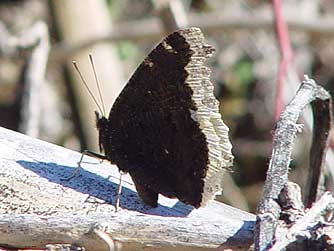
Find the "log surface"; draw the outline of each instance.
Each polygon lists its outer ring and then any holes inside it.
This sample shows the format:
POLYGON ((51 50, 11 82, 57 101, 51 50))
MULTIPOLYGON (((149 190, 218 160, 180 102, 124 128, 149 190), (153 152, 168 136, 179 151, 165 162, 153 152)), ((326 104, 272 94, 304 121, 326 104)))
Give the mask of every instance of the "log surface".
POLYGON ((24 248, 26 247, 41 248, 50 243, 65 243, 83 246, 88 250, 108 250, 107 245, 101 236, 97 235, 95 230, 101 230, 109 235, 114 241, 118 241, 126 250, 136 250, 144 248, 148 250, 207 250, 232 248, 232 250, 246 250, 252 242, 255 219, 253 215, 231 207, 218 202, 212 202, 206 207, 197 210, 176 200, 159 196, 159 205, 156 209, 145 206, 138 196, 129 176, 125 176, 121 198, 121 211, 115 213, 114 206, 119 175, 117 167, 85 156, 80 173, 69 181, 63 180, 72 175, 82 154, 55 145, 20 134, 0 127, 0 183, 1 187, 0 200, 0 245, 24 248))

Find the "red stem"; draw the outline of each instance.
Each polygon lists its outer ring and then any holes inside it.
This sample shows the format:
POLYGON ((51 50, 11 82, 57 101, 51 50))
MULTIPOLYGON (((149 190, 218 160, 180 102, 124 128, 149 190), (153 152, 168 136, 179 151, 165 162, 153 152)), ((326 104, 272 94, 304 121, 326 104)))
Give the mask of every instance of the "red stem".
POLYGON ((281 0, 273 0, 273 4, 274 10, 277 35, 279 41, 279 45, 282 59, 280 63, 276 95, 275 116, 275 120, 277 120, 281 113, 284 108, 284 100, 283 96, 284 90, 284 81, 287 77, 288 67, 292 63, 293 55, 289 35, 288 28, 284 19, 282 11, 282 7, 281 0))

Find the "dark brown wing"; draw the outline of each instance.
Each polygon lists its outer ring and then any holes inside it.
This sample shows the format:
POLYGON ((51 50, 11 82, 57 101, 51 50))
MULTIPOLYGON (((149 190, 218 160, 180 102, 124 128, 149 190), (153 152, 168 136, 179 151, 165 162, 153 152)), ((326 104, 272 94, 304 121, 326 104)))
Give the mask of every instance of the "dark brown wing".
MULTIPOLYGON (((206 177, 210 168, 210 157, 208 135, 219 152, 217 159, 221 157, 220 138, 217 136, 210 120, 210 112, 208 106, 203 105, 205 93, 204 82, 209 79, 209 70, 202 65, 205 58, 212 54, 214 48, 204 45, 204 37, 198 28, 190 28, 173 33, 163 40, 149 55, 137 69, 115 102, 110 112, 108 124, 109 137, 104 146, 107 157, 117 164, 120 170, 129 172, 135 183, 140 196, 152 206, 156 206, 157 193, 170 197, 176 197, 180 200, 196 207, 201 206, 205 190, 209 190, 209 196, 216 192, 218 184, 212 184, 209 188, 205 188, 206 177), (207 126, 212 127, 207 130, 207 126)), ((223 168, 217 165, 218 170, 215 174, 223 168)))

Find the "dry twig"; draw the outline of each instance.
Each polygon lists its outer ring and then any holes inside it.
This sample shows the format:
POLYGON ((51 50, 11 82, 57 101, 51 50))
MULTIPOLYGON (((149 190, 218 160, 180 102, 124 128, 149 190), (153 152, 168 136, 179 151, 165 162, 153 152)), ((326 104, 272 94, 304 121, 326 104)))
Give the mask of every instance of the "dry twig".
MULTIPOLYGON (((301 217, 283 234, 283 232, 279 231, 280 235, 276 235, 276 240, 273 246, 268 251, 278 251, 282 250, 295 241, 302 238, 308 239, 312 236, 310 232, 314 232, 314 227, 318 224, 321 219, 321 215, 326 211, 333 210, 334 206, 334 197, 327 191, 312 207, 305 215, 301 217)), ((334 231, 332 231, 332 239, 334 236, 334 231)))
POLYGON ((296 136, 296 133, 301 131, 302 125, 296 124, 299 115, 307 104, 316 99, 326 102, 330 99, 330 95, 320 86, 318 86, 314 81, 306 76, 301 86, 296 95, 281 115, 275 129, 273 147, 271 159, 267 173, 267 178, 265 183, 264 190, 260 203, 257 210, 257 221, 255 229, 255 246, 256 250, 268 250, 273 245, 274 241, 279 239, 279 236, 276 236, 276 232, 282 210, 281 206, 279 203, 279 196, 286 185, 288 181, 288 174, 289 164, 291 160, 291 153, 293 142, 296 136))

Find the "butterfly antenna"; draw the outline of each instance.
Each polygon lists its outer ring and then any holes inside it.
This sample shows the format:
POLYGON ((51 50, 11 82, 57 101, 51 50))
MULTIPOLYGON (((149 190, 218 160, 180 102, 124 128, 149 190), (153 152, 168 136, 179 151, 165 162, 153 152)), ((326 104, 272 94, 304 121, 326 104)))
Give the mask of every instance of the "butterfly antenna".
POLYGON ((101 92, 100 87, 99 81, 98 80, 96 71, 95 66, 93 59, 93 58, 92 54, 89 54, 90 61, 93 69, 95 79, 99 95, 101 101, 104 114, 103 113, 104 117, 106 113, 105 111, 105 107, 101 92))
POLYGON ((104 116, 104 114, 101 108, 98 103, 93 94, 89 88, 87 84, 87 83, 83 77, 83 74, 82 76, 80 69, 79 71, 78 63, 77 65, 76 61, 72 61, 73 64, 81 79, 81 80, 85 86, 87 90, 97 106, 101 114, 104 116))

